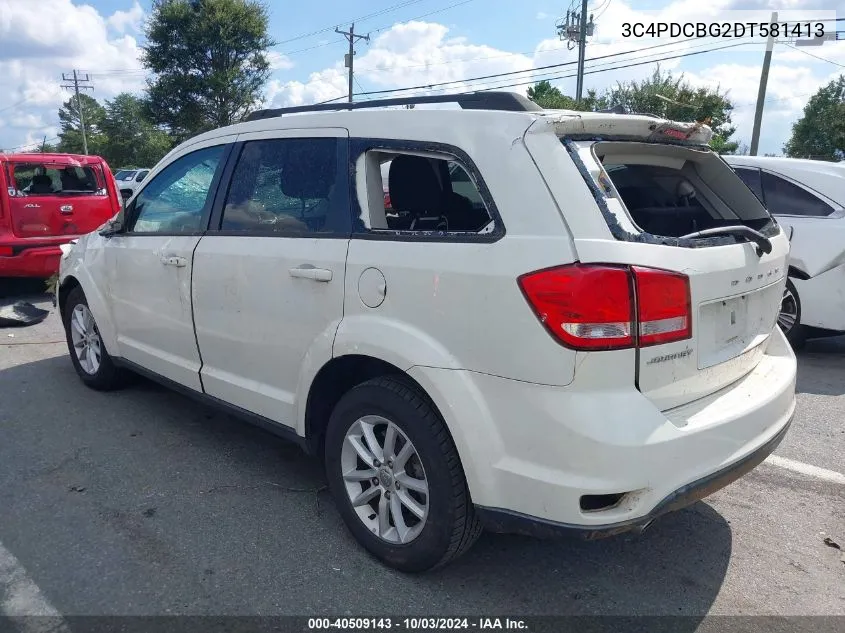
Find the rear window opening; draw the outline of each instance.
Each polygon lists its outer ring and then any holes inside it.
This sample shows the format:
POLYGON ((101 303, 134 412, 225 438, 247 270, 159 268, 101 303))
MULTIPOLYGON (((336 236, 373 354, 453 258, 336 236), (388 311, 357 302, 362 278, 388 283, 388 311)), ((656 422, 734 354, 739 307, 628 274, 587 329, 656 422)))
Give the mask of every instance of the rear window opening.
POLYGON ((106 195, 99 170, 91 166, 79 166, 55 165, 36 163, 16 163, 11 166, 11 180, 15 197, 54 195, 106 195))
POLYGON ((772 218, 754 194, 719 156, 708 150, 667 144, 599 141, 591 144, 589 156, 580 153, 603 193, 608 207, 621 222, 625 213, 634 230, 660 237, 679 238, 698 231, 738 225, 761 231, 774 226, 772 218))
POLYGON ((366 204, 363 196, 359 195, 362 206, 366 208, 361 220, 368 232, 399 232, 413 234, 433 233, 446 234, 481 234, 494 232, 495 221, 468 169, 453 156, 430 152, 369 150, 359 160, 365 166, 366 182, 360 181, 359 186, 367 189, 366 204))

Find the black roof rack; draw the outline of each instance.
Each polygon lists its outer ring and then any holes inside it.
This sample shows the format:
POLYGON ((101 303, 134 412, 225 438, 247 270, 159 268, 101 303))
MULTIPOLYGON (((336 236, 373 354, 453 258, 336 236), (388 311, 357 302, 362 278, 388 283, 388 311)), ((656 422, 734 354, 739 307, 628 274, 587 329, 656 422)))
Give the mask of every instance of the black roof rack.
POLYGON ((523 112, 544 110, 538 105, 521 94, 505 91, 485 91, 481 92, 430 96, 416 96, 353 102, 327 103, 283 108, 258 110, 247 115, 243 120, 252 121, 297 113, 327 111, 346 110, 434 103, 457 103, 463 109, 513 111, 523 112))

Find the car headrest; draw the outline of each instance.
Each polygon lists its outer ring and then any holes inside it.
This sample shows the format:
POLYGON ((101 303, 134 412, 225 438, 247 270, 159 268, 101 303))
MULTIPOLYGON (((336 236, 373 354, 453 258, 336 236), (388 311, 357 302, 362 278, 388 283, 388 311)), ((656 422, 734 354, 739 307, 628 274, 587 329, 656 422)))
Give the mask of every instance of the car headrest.
POLYGON ((679 183, 677 192, 680 197, 694 196, 696 192, 692 185, 686 180, 683 180, 679 183))
POLYGON ((280 179, 280 187, 284 195, 291 198, 306 199, 322 199, 327 198, 336 179, 337 162, 336 155, 331 153, 309 151, 310 142, 304 142, 301 147, 288 147, 282 160, 282 171, 280 179))
POLYGON ((437 175, 428 159, 422 157, 409 155, 401 155, 393 159, 389 171, 389 193, 392 207, 398 211, 408 211, 414 213, 438 211, 442 197, 442 190, 437 175))

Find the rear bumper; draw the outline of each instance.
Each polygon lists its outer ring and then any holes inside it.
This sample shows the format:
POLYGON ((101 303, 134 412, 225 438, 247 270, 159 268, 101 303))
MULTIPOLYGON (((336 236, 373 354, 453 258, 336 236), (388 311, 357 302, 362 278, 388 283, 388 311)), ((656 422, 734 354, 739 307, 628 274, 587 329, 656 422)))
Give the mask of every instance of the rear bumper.
POLYGON ((5 256, 0 255, 0 277, 20 277, 47 278, 58 272, 61 255, 61 246, 79 238, 76 234, 47 239, 41 238, 35 239, 27 238, 9 242, 0 242, 0 246, 11 247, 13 254, 5 256))
POLYGON ((491 529, 525 531, 523 518, 535 524, 531 532, 573 527, 588 534, 610 534, 648 524, 654 517, 692 502, 730 483, 758 464, 777 445, 794 416, 797 363, 794 354, 779 328, 773 330, 762 359, 750 373, 715 393, 673 409, 661 410, 631 384, 634 362, 627 351, 583 355, 571 385, 561 387, 521 382, 479 373, 416 367, 409 372, 433 396, 449 427, 460 454, 473 501, 491 529))
POLYGON ((714 473, 673 491, 646 515, 635 519, 602 525, 588 526, 555 522, 511 511, 476 506, 476 511, 485 528, 492 532, 524 535, 539 538, 576 537, 586 540, 595 540, 633 531, 641 531, 648 527, 655 519, 693 504, 736 481, 762 463, 781 443, 791 425, 792 415, 786 425, 771 439, 752 453, 732 464, 714 473))
POLYGON ((58 244, 29 246, 10 256, 0 256, 0 277, 22 277, 47 278, 58 272, 59 263, 61 256, 61 251, 58 244))

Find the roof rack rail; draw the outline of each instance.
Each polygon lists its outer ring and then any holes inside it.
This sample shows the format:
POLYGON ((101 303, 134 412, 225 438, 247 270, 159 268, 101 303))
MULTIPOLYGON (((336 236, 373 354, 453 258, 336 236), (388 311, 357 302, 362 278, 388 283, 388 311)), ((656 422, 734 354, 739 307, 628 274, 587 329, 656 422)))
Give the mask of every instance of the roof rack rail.
POLYGON ((542 111, 541 107, 521 94, 504 91, 484 91, 471 93, 461 93, 448 95, 416 96, 353 102, 329 103, 283 108, 257 110, 247 115, 242 121, 251 121, 282 116, 288 114, 324 111, 346 110, 434 103, 457 103, 463 109, 513 111, 542 111))

